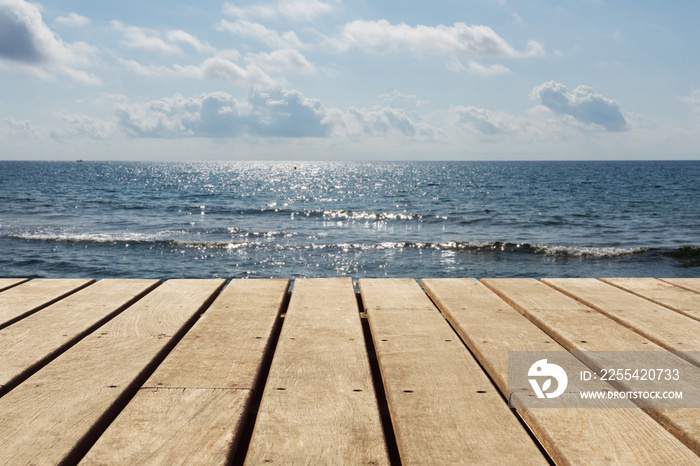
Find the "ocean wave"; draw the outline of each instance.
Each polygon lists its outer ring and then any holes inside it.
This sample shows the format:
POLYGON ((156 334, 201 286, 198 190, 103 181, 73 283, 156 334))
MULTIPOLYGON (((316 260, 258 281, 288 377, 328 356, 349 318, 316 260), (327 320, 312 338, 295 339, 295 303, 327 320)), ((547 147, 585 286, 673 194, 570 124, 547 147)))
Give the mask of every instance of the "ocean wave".
POLYGON ((108 234, 104 233, 92 234, 78 234, 72 233, 62 234, 35 233, 6 235, 5 238, 29 241, 64 243, 107 244, 120 244, 163 245, 185 248, 192 248, 201 249, 205 248, 228 249, 236 249, 258 244, 257 242, 241 241, 192 241, 175 239, 168 236, 174 232, 160 232, 155 234, 135 233, 108 234))
POLYGON ((668 255, 676 258, 683 259, 691 259, 700 260, 700 247, 685 246, 683 247, 679 247, 668 253, 668 255))
POLYGON ((424 250, 438 250, 471 253, 523 254, 534 254, 567 257, 601 258, 608 257, 616 257, 643 254, 654 249, 652 248, 634 248, 561 246, 521 243, 514 243, 494 241, 490 242, 470 242, 451 241, 438 243, 430 242, 391 242, 369 243, 347 243, 311 244, 300 246, 305 249, 338 249, 346 251, 419 249, 424 250))
MULTIPOLYGON (((205 214, 251 216, 255 217, 259 216, 274 217, 272 216, 296 218, 297 217, 305 217, 319 219, 357 220, 374 221, 404 221, 423 220, 423 215, 419 214, 402 212, 377 212, 357 210, 358 211, 341 209, 336 210, 326 209, 325 210, 315 209, 310 210, 295 208, 291 205, 279 206, 273 203, 261 208, 230 208, 218 206, 206 207, 206 209, 201 209, 205 214)), ((443 220, 447 217, 440 217, 439 220, 443 220)))
POLYGON ((688 246, 673 248, 576 246, 503 242, 499 241, 481 242, 448 241, 442 242, 390 241, 355 243, 329 243, 296 241, 292 243, 274 241, 275 238, 291 238, 299 235, 279 231, 238 233, 239 241, 226 239, 218 240, 207 240, 176 238, 187 233, 183 231, 164 231, 156 233, 120 233, 116 234, 100 233, 29 233, 1 235, 6 238, 19 240, 64 243, 109 244, 134 244, 160 246, 188 249, 212 249, 233 250, 245 248, 256 248, 281 251, 292 250, 323 250, 349 252, 356 251, 408 250, 412 249, 449 251, 479 254, 505 254, 540 255, 567 258, 613 258, 651 254, 658 254, 684 261, 697 262, 700 257, 700 247, 688 246))
POLYGON ((183 248, 189 248, 202 250, 209 249, 217 249, 234 250, 243 248, 259 246, 262 243, 247 241, 238 242, 230 241, 190 241, 171 240, 164 242, 168 245, 183 248))
POLYGON ((287 238, 297 236, 297 233, 292 232, 272 231, 267 232, 249 232, 241 233, 237 236, 246 237, 251 237, 272 238, 287 238))
POLYGON ((560 256, 585 257, 601 258, 606 257, 616 257, 637 255, 645 253, 653 249, 641 247, 635 248, 607 247, 583 247, 561 246, 535 245, 534 247, 545 254, 549 255, 560 256))
POLYGON ((407 221, 414 220, 421 220, 424 216, 417 214, 404 213, 376 212, 355 211, 347 210, 325 210, 322 215, 326 218, 337 219, 335 218, 351 220, 376 220, 380 221, 391 220, 403 220, 407 221))
POLYGON ((138 243, 157 242, 162 241, 162 237, 169 232, 162 232, 156 234, 134 233, 121 233, 117 234, 101 233, 21 233, 4 235, 8 238, 21 240, 47 242, 70 243, 91 243, 96 244, 119 243, 138 243))
POLYGON ((464 219, 459 221, 458 223, 463 226, 470 225, 478 223, 481 223, 493 220, 492 217, 475 217, 477 218, 464 219))
POLYGON ((483 251, 524 254, 539 254, 564 257, 586 257, 593 258, 616 257, 641 254, 651 250, 651 248, 633 248, 578 246, 550 245, 544 244, 515 243, 494 241, 490 242, 473 243, 469 242, 444 243, 440 246, 448 246, 458 250, 483 251))

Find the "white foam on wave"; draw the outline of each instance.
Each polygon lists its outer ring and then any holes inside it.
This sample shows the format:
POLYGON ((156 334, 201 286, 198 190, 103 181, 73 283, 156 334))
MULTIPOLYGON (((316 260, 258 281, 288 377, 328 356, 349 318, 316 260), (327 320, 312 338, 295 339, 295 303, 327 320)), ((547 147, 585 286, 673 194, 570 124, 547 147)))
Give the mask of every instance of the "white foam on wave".
MULTIPOLYGON (((500 252, 507 253, 516 252, 541 254, 553 256, 592 258, 619 257, 633 255, 647 252, 651 248, 637 247, 610 247, 576 246, 498 242, 463 242, 459 241, 429 242, 416 242, 386 241, 374 243, 321 243, 315 242, 294 245, 269 242, 252 241, 206 240, 201 241, 176 238, 188 232, 178 231, 161 231, 154 233, 120 232, 116 233, 79 233, 67 232, 63 233, 47 232, 17 233, 1 236, 22 240, 55 242, 104 244, 115 243, 163 243, 186 249, 223 249, 231 251, 246 248, 268 247, 279 250, 297 249, 304 250, 340 249, 346 252, 351 251, 422 249, 451 251, 500 252)), ((287 238, 297 235, 278 231, 246 233, 237 235, 256 238, 287 238)))
POLYGON ((154 234, 121 232, 116 234, 104 233, 40 233, 20 233, 8 235, 11 238, 25 240, 55 242, 83 242, 105 244, 105 243, 140 242, 145 242, 162 241, 164 237, 174 232, 161 232, 154 234))
POLYGON ((323 216, 329 218, 334 219, 359 220, 377 220, 381 221, 388 220, 415 220, 413 219, 421 220, 422 215, 406 213, 393 213, 385 212, 379 213, 359 211, 339 210, 334 211, 330 210, 323 211, 323 216))
POLYGON ((647 251, 649 248, 631 248, 609 247, 585 247, 565 246, 533 245, 534 248, 548 255, 562 255, 580 257, 591 257, 595 258, 612 257, 617 257, 637 254, 647 251))

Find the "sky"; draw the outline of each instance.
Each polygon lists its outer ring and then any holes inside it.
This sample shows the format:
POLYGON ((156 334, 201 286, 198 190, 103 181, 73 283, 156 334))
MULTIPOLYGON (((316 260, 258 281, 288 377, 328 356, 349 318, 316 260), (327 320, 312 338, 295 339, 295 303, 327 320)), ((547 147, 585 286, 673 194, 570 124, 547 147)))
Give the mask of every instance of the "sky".
POLYGON ((696 1, 516 0, 296 0, 238 1, 123 0, 114 2, 0 0, 0 159, 35 160, 582 160, 700 159, 700 8, 696 1))

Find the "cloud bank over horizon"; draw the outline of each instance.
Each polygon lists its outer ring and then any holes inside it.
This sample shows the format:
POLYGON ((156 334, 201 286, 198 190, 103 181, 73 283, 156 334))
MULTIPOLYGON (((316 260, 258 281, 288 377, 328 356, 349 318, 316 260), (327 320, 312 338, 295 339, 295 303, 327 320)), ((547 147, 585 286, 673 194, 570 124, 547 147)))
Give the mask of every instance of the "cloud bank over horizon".
MULTIPOLYGON (((482 5, 481 22, 476 7, 467 7, 451 23, 425 9, 419 23, 387 9, 381 18, 382 6, 362 7, 338 0, 284 0, 221 3, 218 15, 195 6, 157 1, 150 7, 162 16, 121 15, 117 5, 100 13, 99 5, 83 11, 61 10, 19 0, 0 0, 0 77, 7 83, 24 82, 16 96, 8 96, 1 115, 0 144, 19 144, 28 136, 47 145, 56 140, 67 147, 82 139, 128 145, 137 140, 208 139, 223 141, 270 141, 279 153, 287 140, 305 140, 323 154, 332 146, 342 159, 344 147, 381 147, 383 157, 401 158, 409 146, 428 157, 468 158, 486 153, 513 154, 528 152, 581 156, 585 147, 631 154, 649 146, 648 141, 666 141, 675 132, 680 151, 698 124, 698 83, 690 83, 667 97, 664 104, 688 115, 683 129, 673 129, 679 118, 642 113, 662 104, 661 98, 635 97, 626 87, 578 65, 586 42, 567 44, 532 25, 536 20, 505 5, 482 5), (658 118, 669 123, 653 123, 658 118)), ((624 66, 598 57, 595 67, 616 67, 615 73, 627 72, 624 66)), ((609 44, 623 40, 629 33, 613 32, 609 44)), ((290 156, 299 155, 297 145, 289 145, 290 156)))
POLYGON ((282 137, 324 137, 330 133, 330 125, 325 120, 325 113, 320 101, 305 98, 297 92, 284 90, 268 91, 253 90, 244 100, 239 100, 224 92, 206 94, 193 98, 186 98, 180 95, 149 102, 133 104, 127 103, 117 103, 115 111, 119 127, 134 137, 166 138, 195 137, 224 138, 242 135, 282 137))

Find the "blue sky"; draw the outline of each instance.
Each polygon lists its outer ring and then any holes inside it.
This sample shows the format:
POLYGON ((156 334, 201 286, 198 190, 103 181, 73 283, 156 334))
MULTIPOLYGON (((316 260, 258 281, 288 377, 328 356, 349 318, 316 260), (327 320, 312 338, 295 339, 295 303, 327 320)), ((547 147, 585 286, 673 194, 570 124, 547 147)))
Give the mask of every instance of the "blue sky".
POLYGON ((338 0, 203 1, 190 3, 168 0, 104 2, 0 0, 0 159, 196 160, 279 159, 345 160, 700 159, 700 9, 695 2, 576 0, 549 1, 475 0, 394 1, 338 0))

